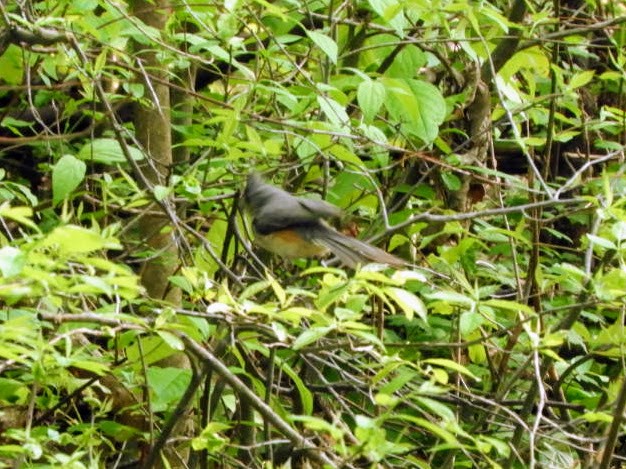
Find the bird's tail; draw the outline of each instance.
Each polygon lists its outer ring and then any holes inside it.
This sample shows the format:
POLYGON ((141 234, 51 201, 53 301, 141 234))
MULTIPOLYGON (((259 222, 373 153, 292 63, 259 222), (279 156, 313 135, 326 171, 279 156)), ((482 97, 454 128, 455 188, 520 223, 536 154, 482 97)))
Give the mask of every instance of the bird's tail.
POLYGON ((324 246, 336 256, 345 265, 352 268, 359 264, 363 265, 372 262, 386 264, 395 267, 402 267, 408 265, 407 262, 383 250, 352 237, 343 234, 329 227, 322 227, 309 234, 313 241, 324 246))

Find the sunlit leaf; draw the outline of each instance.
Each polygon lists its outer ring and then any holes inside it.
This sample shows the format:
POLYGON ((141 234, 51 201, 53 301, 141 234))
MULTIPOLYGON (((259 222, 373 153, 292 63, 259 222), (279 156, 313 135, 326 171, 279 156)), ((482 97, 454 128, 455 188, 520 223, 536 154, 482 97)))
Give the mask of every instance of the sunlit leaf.
POLYGON ((425 305, 415 294, 404 289, 393 287, 389 287, 384 290, 400 307, 404 312, 408 319, 412 319, 414 314, 417 314, 421 319, 425 321, 427 316, 427 311, 425 305))
POLYGON ((88 229, 73 225, 67 225, 55 228, 43 241, 43 246, 52 246, 57 248, 61 251, 68 254, 86 253, 105 248, 109 245, 108 239, 103 238, 100 234, 88 229))
POLYGON ((26 256, 20 249, 10 246, 5 246, 0 249, 0 272, 5 278, 17 275, 21 272, 26 262, 26 256))
POLYGON ((318 31, 306 30, 306 33, 309 37, 318 47, 330 60, 333 64, 337 64, 337 58, 338 48, 336 42, 332 38, 325 34, 318 31))
POLYGON ((383 84, 373 80, 368 79, 361 82, 358 87, 357 92, 357 99, 366 121, 370 122, 374 119, 381 108, 384 102, 386 92, 383 84))

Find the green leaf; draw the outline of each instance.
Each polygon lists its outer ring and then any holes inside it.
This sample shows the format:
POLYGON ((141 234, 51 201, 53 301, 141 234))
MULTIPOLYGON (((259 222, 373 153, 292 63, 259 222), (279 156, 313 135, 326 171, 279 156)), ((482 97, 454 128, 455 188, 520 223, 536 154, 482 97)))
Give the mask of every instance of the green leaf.
POLYGON ((458 441, 454 435, 444 428, 442 425, 432 422, 420 417, 416 417, 412 415, 404 414, 399 414, 395 416, 398 420, 402 421, 403 420, 411 422, 423 428, 434 435, 440 438, 448 444, 454 446, 458 445, 458 441))
POLYGON ((309 37, 318 47, 322 52, 326 54, 333 64, 337 63, 338 48, 336 42, 330 37, 325 34, 315 31, 306 30, 306 32, 309 37))
POLYGON ((98 422, 97 423, 97 428, 105 435, 110 436, 114 438, 118 441, 126 441, 141 434, 139 430, 133 427, 129 426, 110 420, 103 420, 98 422))
POLYGON ((404 284, 408 281, 418 281, 423 283, 427 282, 426 276, 420 272, 413 270, 397 270, 392 274, 391 279, 396 282, 399 282, 400 284, 404 284))
POLYGON ((626 271, 622 268, 614 268, 607 273, 602 275, 594 282, 594 286, 596 294, 601 300, 608 301, 623 299, 626 294, 626 271))
POLYGON ((399 37, 403 37, 405 30, 409 25, 408 21, 403 13, 404 6, 405 2, 399 2, 396 0, 370 0, 368 2, 374 11, 385 21, 392 27, 394 28, 396 33, 399 37))
POLYGON ((43 246, 53 246, 57 248, 62 252, 66 254, 86 253, 105 248, 107 245, 107 240, 103 238, 100 234, 88 229, 73 225, 67 225, 55 228, 42 242, 43 246))
POLYGON ((2 81, 9 85, 18 85, 22 83, 23 77, 23 68, 24 64, 23 57, 24 52, 22 48, 14 44, 9 44, 4 51, 4 52, 0 57, 0 70, 2 70, 2 81))
POLYGON ((167 331, 160 330, 156 332, 172 349, 180 351, 184 350, 184 344, 181 339, 180 339, 175 335, 167 331))
POLYGON ((467 368, 452 360, 441 358, 430 358, 422 361, 422 363, 426 363, 443 367, 447 368, 470 377, 478 381, 481 380, 467 369, 467 368))
POLYGON ((340 300, 349 290, 349 284, 339 284, 327 289, 322 289, 319 294, 315 302, 316 307, 323 311, 331 304, 336 302, 340 300))
MULTIPOLYGON (((468 355, 472 363, 477 364, 481 364, 485 363, 487 359, 487 355, 485 347, 481 344, 476 344, 468 346, 468 355)), ((467 339, 471 340, 471 336, 467 339)), ((480 337, 477 334, 476 338, 480 337)))
POLYGON ((455 414, 449 407, 442 403, 434 399, 429 398, 424 396, 416 397, 416 401, 422 406, 426 408, 432 412, 437 416, 446 421, 453 422, 455 421, 455 414))
POLYGON ((299 350, 304 347, 316 341, 325 336, 330 332, 335 329, 335 325, 319 327, 314 327, 303 332, 294 342, 292 346, 292 350, 299 350))
POLYGON ((465 311, 460 315, 459 324, 460 332, 462 337, 465 338, 479 327, 485 322, 485 318, 482 315, 475 311, 465 311))
POLYGON ((280 305, 283 306, 286 304, 286 293, 284 289, 278 281, 272 276, 268 272, 267 277, 268 281, 275 295, 279 301, 280 305))
POLYGON ((584 86, 592 80, 595 73, 593 70, 586 70, 575 74, 571 79, 569 83, 568 88, 572 90, 584 86))
POLYGON ((158 412, 166 410, 170 404, 178 402, 183 395, 191 380, 191 370, 169 367, 164 367, 150 366, 147 371, 147 379, 151 394, 151 403, 153 411, 158 412))
POLYGON ((97 361, 93 360, 72 360, 70 364, 74 367, 86 370, 96 374, 102 376, 108 372, 110 368, 108 363, 104 363, 97 361))
MULTIPOLYGON (((117 140, 108 138, 94 139, 81 148, 77 156, 80 159, 108 165, 123 163, 127 161, 121 146, 117 140)), ((138 161, 142 160, 144 156, 142 152, 134 147, 128 146, 128 149, 133 160, 138 161)))
POLYGON ((508 300, 496 299, 490 299, 482 301, 482 305, 489 306, 515 312, 522 312, 528 315, 534 315, 535 313, 534 309, 527 305, 517 302, 508 300))
POLYGON ((385 75, 392 78, 413 79, 420 73, 420 69, 427 64, 427 57, 425 53, 417 47, 411 45, 407 45, 397 54, 385 75))
POLYGON ((18 275, 22 270, 26 262, 26 256, 20 249, 10 246, 6 246, 0 249, 0 273, 6 278, 18 275))
POLYGON ((356 168, 362 169, 365 166, 360 158, 347 148, 340 144, 335 144, 330 147, 327 151, 339 160, 356 168))
POLYGON ((334 440, 340 440, 343 438, 344 434, 343 430, 339 427, 332 424, 319 417, 302 415, 293 415, 290 420, 297 422, 302 422, 303 426, 313 431, 320 432, 318 431, 327 432, 334 440))
POLYGON ((452 304, 459 305, 466 305, 470 306, 475 303, 473 299, 465 295, 452 291, 448 291, 442 290, 427 295, 427 298, 433 300, 439 300, 447 302, 452 304))
POLYGON ((357 90, 357 99, 363 113, 366 122, 371 122, 376 116, 383 104, 385 99, 386 93, 384 85, 380 82, 367 79, 360 83, 357 90))
POLYGON ((426 308, 421 299, 411 292, 404 289, 393 287, 384 288, 385 293, 391 297, 400 307, 404 311, 405 315, 410 321, 412 319, 415 312, 422 320, 427 321, 427 313, 426 308))
POLYGON ((67 154, 63 156, 54 166, 52 172, 52 180, 53 204, 56 205, 80 185, 84 178, 86 171, 86 164, 72 155, 67 154))
POLYGON ((613 250, 617 249, 617 246, 611 241, 605 238, 588 233, 586 235, 589 240, 595 245, 604 248, 608 250, 613 250))
POLYGON ((311 415, 313 412, 313 402, 314 404, 313 394, 307 387, 305 383, 294 369, 286 362, 276 357, 281 370, 287 375, 289 376, 297 388, 302 407, 302 411, 304 415, 311 415))
POLYGON ((230 440, 226 437, 220 434, 231 428, 231 424, 220 422, 209 422, 200 434, 200 435, 194 438, 191 443, 192 448, 197 451, 204 449, 208 450, 211 454, 222 450, 229 441, 230 440))
MULTIPOLYGON (((504 457, 504 458, 508 457, 511 451, 508 441, 503 441, 499 439, 492 437, 484 435, 478 435, 479 440, 486 442, 489 446, 494 448, 499 456, 504 457)), ((586 412, 583 414, 585 415, 588 413, 586 412)), ((493 467, 498 467, 494 465, 493 467)))
POLYGON ((426 143, 432 143, 438 136, 439 125, 443 122, 446 114, 446 103, 438 88, 426 82, 415 80, 407 80, 388 78, 384 77, 381 81, 385 85, 387 97, 385 105, 392 118, 402 124, 405 131, 416 136, 426 143))
POLYGON ((626 240, 626 221, 619 221, 612 226, 611 231, 611 232, 616 239, 620 241, 626 240))
POLYGON ((33 211, 32 208, 24 206, 12 207, 9 204, 9 202, 4 202, 0 207, 0 217, 8 218, 16 222, 29 227, 39 232, 39 230, 36 224, 32 222, 33 211))
POLYGON ((608 424, 613 421, 613 417, 611 414, 604 412, 595 412, 585 411, 581 416, 585 421, 590 422, 600 422, 608 424))
POLYGON ((326 116, 329 122, 341 128, 345 127, 350 121, 349 117, 346 112, 344 107, 336 101, 326 96, 318 96, 317 99, 319 106, 322 111, 326 116))
POLYGON ((157 185, 155 185, 153 189, 153 194, 156 200, 158 201, 162 201, 166 198, 167 198, 171 191, 171 190, 172 189, 167 186, 157 185))
POLYGON ((507 82, 511 81, 511 77, 522 69, 533 70, 536 75, 547 77, 550 70, 550 62, 546 52, 539 47, 531 47, 533 48, 523 49, 515 53, 504 65, 499 72, 499 75, 507 82))
POLYGON ((69 290, 70 293, 91 293, 112 295, 114 292, 110 284, 106 281, 106 277, 82 275, 80 278, 80 282, 73 286, 69 290))
POLYGON ((444 184, 447 189, 451 191, 458 191, 461 187, 462 184, 460 178, 455 174, 451 172, 447 172, 443 171, 445 172, 441 172, 441 177, 444 184))

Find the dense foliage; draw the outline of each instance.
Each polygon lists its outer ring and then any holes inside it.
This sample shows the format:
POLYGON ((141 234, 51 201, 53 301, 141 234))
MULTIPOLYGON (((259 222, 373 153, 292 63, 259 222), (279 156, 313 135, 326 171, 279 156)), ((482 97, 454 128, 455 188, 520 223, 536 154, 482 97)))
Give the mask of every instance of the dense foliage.
POLYGON ((264 1, 189 2, 183 1, 27 0, 0 3, 0 459, 1 467, 307 467, 607 467, 624 464, 626 261, 626 163, 626 6, 620 2, 470 2, 463 0, 264 1), (346 211, 342 229, 411 261, 406 270, 370 265, 353 270, 315 260, 280 261, 254 248, 239 191, 253 169, 288 190, 326 199, 346 211))

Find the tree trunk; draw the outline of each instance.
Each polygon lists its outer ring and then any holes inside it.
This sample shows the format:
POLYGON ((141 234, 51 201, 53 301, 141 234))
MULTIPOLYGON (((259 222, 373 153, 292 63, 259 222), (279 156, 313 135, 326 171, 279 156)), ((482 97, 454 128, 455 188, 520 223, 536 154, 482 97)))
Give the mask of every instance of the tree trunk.
MULTIPOLYGON (((150 106, 136 104, 134 110, 134 121, 136 137, 148 156, 141 168, 145 178, 150 186, 161 185, 166 187, 171 166, 173 162, 172 152, 170 88, 167 84, 168 74, 151 47, 146 47, 136 44, 136 57, 143 74, 137 78, 145 87, 144 96, 152 102, 150 106)), ((164 300, 176 307, 181 305, 181 290, 169 283, 169 277, 178 270, 180 263, 180 253, 176 238, 176 232, 168 215, 161 210, 159 205, 154 203, 142 217, 139 224, 141 238, 152 253, 149 260, 143 266, 141 274, 142 282, 150 297, 164 300)), ((153 2, 138 0, 132 3, 134 14, 146 24, 160 30, 164 28, 169 12, 169 2, 165 0, 157 0, 153 2)), ((171 468, 184 467, 184 462, 187 458, 188 448, 180 449, 165 445, 164 452, 171 468)), ((190 369, 190 362, 184 353, 176 353, 158 364, 164 366, 190 369)), ((193 427, 193 420, 188 418, 181 418, 171 433, 172 438, 183 436, 193 427)))

